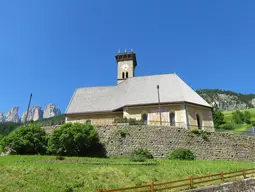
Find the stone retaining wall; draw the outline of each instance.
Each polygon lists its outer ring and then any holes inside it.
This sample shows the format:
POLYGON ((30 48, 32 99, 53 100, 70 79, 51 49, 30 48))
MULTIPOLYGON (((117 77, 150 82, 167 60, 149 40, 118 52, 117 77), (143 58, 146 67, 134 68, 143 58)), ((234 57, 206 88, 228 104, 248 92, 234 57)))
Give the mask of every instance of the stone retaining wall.
MULTIPOLYGON (((222 160, 245 161, 255 161, 255 137, 231 135, 232 134, 214 132, 203 138, 202 136, 191 133, 184 129, 171 127, 147 126, 112 125, 106 126, 97 126, 96 128, 100 138, 101 142, 105 144, 106 151, 108 156, 127 156, 132 151, 137 148, 146 148, 152 153, 154 157, 167 157, 170 152, 177 148, 186 148, 192 150, 196 155, 198 160, 222 160)), ((47 128, 47 130, 53 130, 48 128, 47 128)))

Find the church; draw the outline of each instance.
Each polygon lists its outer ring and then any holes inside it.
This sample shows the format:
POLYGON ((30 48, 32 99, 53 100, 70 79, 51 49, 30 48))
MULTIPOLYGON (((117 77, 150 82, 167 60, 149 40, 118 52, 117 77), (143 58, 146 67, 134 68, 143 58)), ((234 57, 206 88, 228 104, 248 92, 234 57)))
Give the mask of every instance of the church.
POLYGON ((212 107, 176 74, 167 74, 144 76, 135 76, 135 69, 137 65, 136 53, 132 51, 129 52, 119 53, 115 56, 117 64, 117 83, 113 86, 104 86, 80 88, 76 89, 68 105, 65 113, 66 117, 65 122, 77 122, 95 125, 107 125, 114 124, 117 119, 128 118, 126 119, 132 118, 140 121, 147 125, 158 125, 178 127, 189 129, 199 129, 209 131, 214 131, 214 128, 212 114, 212 107))

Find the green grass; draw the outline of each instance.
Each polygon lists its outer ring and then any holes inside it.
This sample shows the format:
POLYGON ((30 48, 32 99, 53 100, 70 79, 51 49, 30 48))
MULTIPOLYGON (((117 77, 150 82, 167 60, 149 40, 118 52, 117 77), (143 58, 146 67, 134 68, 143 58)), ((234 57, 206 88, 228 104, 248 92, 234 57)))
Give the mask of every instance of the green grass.
MULTIPOLYGON (((247 130, 252 127, 251 123, 250 125, 236 124, 235 127, 235 129, 228 132, 230 132, 236 134, 242 133, 243 132, 247 130)), ((226 123, 231 123, 232 121, 232 112, 235 112, 233 111, 225 111, 223 112, 224 116, 224 119, 226 123)), ((247 109, 251 114, 251 121, 255 121, 255 108, 250 108, 252 109, 247 109)), ((239 110, 242 111, 242 112, 247 110, 239 110)))
POLYGON ((79 164, 78 161, 93 161, 116 162, 127 162, 127 159, 112 158, 108 159, 86 158, 66 158, 66 160, 56 162, 48 161, 56 158, 52 156, 8 156, 4 157, 0 157, 0 175, 1 179, 0 186, 0 191, 11 192, 34 192, 38 191, 47 192, 75 191, 79 192, 90 191, 90 192, 97 191, 98 188, 110 189, 119 187, 132 186, 146 184, 151 180, 155 182, 167 181, 185 178, 192 176, 199 176, 214 173, 218 173, 222 171, 226 172, 238 170, 245 168, 255 168, 255 164, 251 162, 210 161, 172 161, 165 159, 156 160, 159 164, 146 166, 144 165, 101 165, 79 164), (72 160, 72 163, 66 162, 72 160))
MULTIPOLYGON (((232 112, 235 112, 233 111, 223 111, 224 117, 224 119, 225 121, 230 123, 232 120, 232 112)), ((255 121, 255 108, 249 108, 251 109, 247 109, 248 112, 249 111, 251 114, 251 121, 255 121)), ((239 110, 242 111, 240 112, 246 111, 246 110, 239 110)))

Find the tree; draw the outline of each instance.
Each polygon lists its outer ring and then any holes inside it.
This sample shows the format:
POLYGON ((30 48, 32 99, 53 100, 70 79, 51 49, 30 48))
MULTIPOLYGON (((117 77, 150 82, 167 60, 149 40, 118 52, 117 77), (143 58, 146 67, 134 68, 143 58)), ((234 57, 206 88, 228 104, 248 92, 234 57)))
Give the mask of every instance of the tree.
POLYGON ((244 118, 244 122, 247 124, 250 124, 251 122, 251 113, 248 111, 244 111, 244 116, 243 114, 244 118))
POLYGON ((244 111, 244 113, 242 113, 242 112, 238 110, 232 113, 232 115, 233 121, 237 124, 244 124, 242 123, 250 124, 251 122, 251 115, 249 111, 244 111))
POLYGON ((1 142, 2 147, 4 151, 10 149, 18 154, 45 154, 47 150, 47 138, 45 130, 43 130, 40 126, 35 124, 30 124, 32 125, 23 126, 16 130, 12 132, 8 135, 3 138, 1 142))
POLYGON ((213 120, 215 127, 219 127, 221 125, 225 123, 224 120, 224 114, 220 111, 214 111, 213 109, 213 120))
POLYGON ((99 146, 99 138, 97 133, 93 126, 88 124, 74 123, 69 123, 62 125, 60 128, 55 130, 52 134, 49 139, 48 146, 48 152, 51 154, 57 155, 72 156, 89 156, 93 150, 99 146))
POLYGON ((233 121, 237 124, 242 124, 244 119, 243 113, 238 110, 232 113, 232 117, 233 121))

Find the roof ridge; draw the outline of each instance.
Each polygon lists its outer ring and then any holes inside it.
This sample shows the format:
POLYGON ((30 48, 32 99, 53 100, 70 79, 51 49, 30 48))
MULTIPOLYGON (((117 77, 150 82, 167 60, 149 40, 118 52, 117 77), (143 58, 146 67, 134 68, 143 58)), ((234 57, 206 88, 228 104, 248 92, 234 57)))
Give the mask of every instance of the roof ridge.
POLYGON ((78 88, 76 88, 74 94, 73 94, 69 103, 65 111, 65 115, 66 114, 75 96, 77 92, 78 88))
POLYGON ((117 86, 115 85, 111 85, 113 86, 100 86, 86 87, 80 87, 76 89, 88 89, 101 88, 108 88, 113 87, 113 88, 117 86))
POLYGON ((176 73, 162 73, 164 74, 159 74, 147 75, 139 76, 129 77, 132 78, 136 78, 147 77, 158 76, 169 75, 173 75, 176 73))
POLYGON ((175 73, 174 74, 177 78, 178 83, 181 91, 182 98, 185 102, 185 96, 183 90, 183 86, 181 84, 182 79, 175 73))

